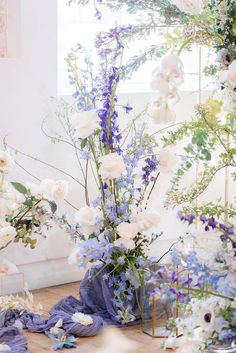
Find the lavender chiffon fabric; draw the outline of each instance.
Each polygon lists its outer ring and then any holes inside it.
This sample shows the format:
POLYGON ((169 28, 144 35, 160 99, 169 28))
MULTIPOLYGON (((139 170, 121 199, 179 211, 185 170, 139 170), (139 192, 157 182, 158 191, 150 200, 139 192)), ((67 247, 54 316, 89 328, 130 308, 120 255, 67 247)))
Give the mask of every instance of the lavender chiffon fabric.
MULTIPOLYGON (((27 329, 31 332, 35 332, 49 334, 51 328, 55 326, 59 319, 63 319, 63 323, 62 327, 68 335, 73 335, 77 337, 90 336, 94 336, 102 329, 105 324, 121 325, 117 317, 118 313, 114 301, 114 289, 108 286, 107 281, 103 280, 103 272, 97 275, 96 274, 98 270, 94 268, 87 272, 80 286, 80 299, 70 296, 64 298, 54 305, 50 312, 50 316, 46 318, 36 314, 28 312, 21 312, 15 309, 6 311, 3 321, 2 319, 3 326, 12 326, 18 319, 22 324, 24 329, 27 329), (72 314, 79 312, 90 315, 93 319, 93 323, 86 326, 72 320, 72 314)), ((129 303, 133 309, 133 314, 138 318, 138 313, 137 306, 134 299, 132 303, 129 303)))
POLYGON ((5 327, 0 330, 0 344, 5 344, 10 347, 10 350, 1 350, 0 348, 0 352, 5 353, 30 353, 30 352, 27 347, 28 345, 27 339, 26 337, 18 328, 14 327, 5 327))

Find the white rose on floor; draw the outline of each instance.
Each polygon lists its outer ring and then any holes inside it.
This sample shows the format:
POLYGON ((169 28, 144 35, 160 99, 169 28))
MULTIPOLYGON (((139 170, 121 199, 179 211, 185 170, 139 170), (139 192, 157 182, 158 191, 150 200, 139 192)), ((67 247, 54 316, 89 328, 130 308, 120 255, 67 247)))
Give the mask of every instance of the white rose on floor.
POLYGON ((59 319, 55 325, 55 327, 54 325, 51 329, 50 327, 50 334, 55 335, 53 336, 57 336, 60 331, 61 331, 63 324, 63 319, 59 319))
POLYGON ((7 351, 11 352, 11 349, 9 345, 8 347, 8 345, 4 343, 0 343, 0 352, 9 352, 7 351))
POLYGON ((145 212, 140 212, 135 218, 135 220, 137 223, 141 231, 150 229, 152 227, 157 225, 160 221, 160 217, 158 213, 153 211, 154 212, 148 211, 143 211, 145 212))
POLYGON ((79 138, 85 139, 86 138, 93 134, 95 130, 99 128, 99 118, 97 113, 96 110, 92 110, 88 111, 81 111, 72 115, 71 115, 69 119, 76 132, 76 136, 79 138))
POLYGON ((72 320, 74 323, 78 323, 84 326, 88 326, 92 324, 93 324, 93 318, 91 316, 87 315, 84 314, 80 312, 77 312, 72 315, 72 320))
POLYGON ((159 99, 158 101, 154 102, 153 107, 151 111, 151 115, 154 122, 154 123, 158 124, 163 123, 171 123, 175 122, 175 113, 170 109, 168 104, 166 103, 163 104, 159 99))
POLYGON ((117 226, 117 232, 120 237, 124 239, 133 239, 137 234, 139 230, 138 225, 136 223, 132 223, 125 222, 121 223, 117 226))
POLYGON ((165 340, 164 344, 164 348, 165 350, 170 349, 175 350, 178 346, 178 338, 175 337, 177 336, 170 336, 165 340))
POLYGON ((230 87, 235 88, 236 86, 236 60, 235 60, 229 65, 228 70, 221 70, 219 73, 219 79, 221 83, 223 83, 227 82, 230 87))
POLYGON ((122 244, 126 249, 130 250, 133 250, 135 247, 135 242, 131 239, 120 238, 118 239, 114 242, 114 245, 118 247, 122 247, 122 244))
POLYGON ((8 172, 9 171, 14 167, 15 163, 13 157, 6 151, 0 150, 0 171, 4 172, 8 172))
POLYGON ((84 235, 89 235, 95 231, 97 219, 97 212, 94 208, 87 206, 80 208, 78 212, 75 214, 75 218, 79 225, 82 233, 86 234, 84 235))
POLYGON ((122 156, 117 154, 118 153, 111 153, 100 157, 100 162, 101 164, 99 169, 99 173, 101 176, 103 180, 110 180, 115 179, 121 176, 122 174, 126 169, 124 161, 122 156))
POLYGON ((68 192, 68 182, 63 180, 54 181, 54 180, 49 179, 45 179, 40 183, 38 191, 35 190, 39 197, 41 195, 48 200, 54 201, 58 202, 63 200, 66 196, 68 192))
POLYGON ((159 156, 159 163, 160 171, 166 173, 168 173, 172 171, 177 162, 177 158, 176 156, 171 149, 167 148, 165 148, 161 150, 159 156))
POLYGON ((191 15, 196 15, 200 14, 203 10, 205 6, 205 3, 201 0, 175 0, 174 2, 177 7, 178 7, 180 11, 187 13, 191 15))
POLYGON ((12 242, 17 234, 16 229, 14 227, 10 226, 7 226, 0 229, 0 249, 6 246, 7 244, 12 242))

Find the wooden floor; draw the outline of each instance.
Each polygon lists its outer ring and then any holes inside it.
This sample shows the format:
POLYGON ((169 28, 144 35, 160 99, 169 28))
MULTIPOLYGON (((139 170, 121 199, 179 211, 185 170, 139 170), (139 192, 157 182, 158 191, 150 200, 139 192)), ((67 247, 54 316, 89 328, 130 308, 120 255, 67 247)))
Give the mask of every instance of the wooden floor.
MULTIPOLYGON (((73 283, 39 290, 34 293, 35 303, 40 302, 43 306, 45 310, 47 310, 60 299, 65 296, 70 295, 77 296, 78 290, 78 283, 73 283)), ((137 347, 134 351, 134 353, 160 353, 164 352, 160 347, 161 343, 160 339, 152 338, 142 332, 140 327, 133 327, 129 328, 118 329, 128 338, 133 340, 137 343, 137 347)), ((46 336, 42 334, 34 334, 26 332, 29 342, 29 349, 34 353, 53 352, 52 348, 53 344, 50 339, 46 336)), ((78 344, 78 348, 70 350, 61 350, 61 352, 70 352, 91 353, 95 353, 97 349, 99 349, 101 345, 101 340, 99 336, 88 338, 81 338, 78 344)), ((106 352, 107 353, 114 353, 112 352, 106 352)))

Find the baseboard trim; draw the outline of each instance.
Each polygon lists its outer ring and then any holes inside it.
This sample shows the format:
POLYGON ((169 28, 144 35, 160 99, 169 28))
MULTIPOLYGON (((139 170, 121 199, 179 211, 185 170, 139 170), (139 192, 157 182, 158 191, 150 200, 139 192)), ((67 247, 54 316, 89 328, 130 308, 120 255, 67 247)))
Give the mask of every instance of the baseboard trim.
POLYGON ((85 271, 86 270, 78 268, 76 265, 69 265, 67 260, 67 257, 51 259, 44 260, 37 262, 33 262, 29 264, 18 265, 19 271, 23 273, 25 278, 25 282, 27 283, 29 290, 33 290, 52 286, 74 282, 79 281, 83 278, 85 271))

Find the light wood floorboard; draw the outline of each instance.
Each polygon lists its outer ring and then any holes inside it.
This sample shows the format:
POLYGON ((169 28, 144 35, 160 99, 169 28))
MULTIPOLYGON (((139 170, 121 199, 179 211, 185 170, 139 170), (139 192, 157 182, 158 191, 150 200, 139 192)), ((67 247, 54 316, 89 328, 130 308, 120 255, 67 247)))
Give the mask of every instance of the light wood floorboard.
MULTIPOLYGON (((45 310, 49 310, 55 303, 65 296, 69 295, 78 296, 78 283, 68 284, 59 286, 42 289, 34 292, 35 303, 40 302, 43 306, 45 310)), ((162 341, 156 338, 152 338, 142 332, 139 326, 133 327, 120 329, 125 336, 137 342, 138 344, 137 348, 134 353, 160 353, 164 352, 160 347, 162 341)), ((52 348, 53 344, 49 338, 43 334, 39 334, 31 333, 25 331, 29 341, 29 349, 34 353, 53 352, 52 348)), ((59 352, 67 352, 92 353, 96 351, 100 346, 100 336, 85 338, 81 338, 78 344, 78 348, 70 350, 62 350, 59 352)))

